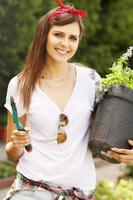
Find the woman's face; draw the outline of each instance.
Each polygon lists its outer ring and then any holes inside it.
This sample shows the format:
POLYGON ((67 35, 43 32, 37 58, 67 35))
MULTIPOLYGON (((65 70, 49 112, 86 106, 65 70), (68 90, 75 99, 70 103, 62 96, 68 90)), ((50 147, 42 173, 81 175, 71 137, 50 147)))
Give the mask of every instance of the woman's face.
POLYGON ((73 23, 61 26, 57 26, 57 25, 52 26, 48 34, 47 39, 46 49, 47 51, 47 59, 50 59, 56 62, 67 62, 75 53, 78 47, 79 42, 80 30, 78 22, 75 22, 73 23))

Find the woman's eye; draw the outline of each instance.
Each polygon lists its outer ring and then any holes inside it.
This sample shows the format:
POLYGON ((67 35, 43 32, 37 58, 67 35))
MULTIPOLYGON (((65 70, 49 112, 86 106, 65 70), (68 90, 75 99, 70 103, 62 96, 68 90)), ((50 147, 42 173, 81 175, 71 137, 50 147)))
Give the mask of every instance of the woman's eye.
POLYGON ((63 36, 59 33, 58 33, 53 34, 57 37, 61 37, 63 36))
POLYGON ((69 38, 73 41, 77 41, 77 38, 75 37, 71 37, 69 38))

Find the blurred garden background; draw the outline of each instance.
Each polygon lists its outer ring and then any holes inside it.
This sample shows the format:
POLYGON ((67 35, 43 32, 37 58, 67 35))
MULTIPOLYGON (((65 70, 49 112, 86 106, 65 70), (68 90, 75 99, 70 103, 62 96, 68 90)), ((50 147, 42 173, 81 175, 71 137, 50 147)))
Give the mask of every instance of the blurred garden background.
MULTIPOLYGON (((129 46, 133 45, 133 0, 70 0, 72 1, 63 0, 64 3, 69 2, 73 3, 76 8, 85 10, 88 14, 88 16, 84 18, 85 30, 85 34, 81 42, 77 53, 73 60, 75 62, 79 62, 96 69, 99 74, 103 77, 109 72, 109 68, 117 58, 119 58, 121 54, 125 53, 129 46)), ((32 40, 37 22, 40 17, 49 10, 57 5, 54 0, 0 0, 0 144, 5 142, 5 136, 2 136, 2 131, 6 129, 6 112, 4 108, 5 97, 8 83, 10 79, 18 73, 22 67, 30 44, 32 40)), ((99 186, 97 195, 97 200, 133 200, 133 187, 133 182, 127 184, 127 182, 122 183, 118 188, 117 197, 112 196, 114 191, 115 191, 114 186, 104 182, 102 186, 99 186), (120 197, 122 189, 128 187, 128 191, 124 192, 129 194, 129 198, 125 197, 120 197), (106 191, 104 197, 102 197, 102 191, 101 187, 106 191)), ((130 172, 130 177, 133 177, 133 168, 132 166, 130 172)), ((130 66, 133 66, 133 60, 130 60, 130 66)))

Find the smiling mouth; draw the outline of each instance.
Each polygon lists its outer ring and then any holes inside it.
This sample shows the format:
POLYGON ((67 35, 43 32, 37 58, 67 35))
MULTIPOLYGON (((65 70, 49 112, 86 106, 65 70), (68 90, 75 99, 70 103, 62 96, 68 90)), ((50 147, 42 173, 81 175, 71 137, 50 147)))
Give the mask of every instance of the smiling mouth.
POLYGON ((56 48, 56 50, 59 54, 64 55, 66 55, 69 51, 64 50, 56 48))

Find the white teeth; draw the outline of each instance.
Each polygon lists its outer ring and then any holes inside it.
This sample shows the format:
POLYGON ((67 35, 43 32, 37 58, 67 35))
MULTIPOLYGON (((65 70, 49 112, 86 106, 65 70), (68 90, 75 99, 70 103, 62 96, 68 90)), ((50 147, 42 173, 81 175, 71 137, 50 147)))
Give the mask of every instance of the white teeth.
POLYGON ((56 51, 63 55, 67 54, 67 51, 59 49, 55 49, 58 50, 56 51))

